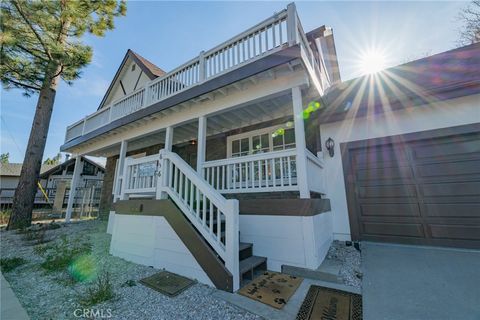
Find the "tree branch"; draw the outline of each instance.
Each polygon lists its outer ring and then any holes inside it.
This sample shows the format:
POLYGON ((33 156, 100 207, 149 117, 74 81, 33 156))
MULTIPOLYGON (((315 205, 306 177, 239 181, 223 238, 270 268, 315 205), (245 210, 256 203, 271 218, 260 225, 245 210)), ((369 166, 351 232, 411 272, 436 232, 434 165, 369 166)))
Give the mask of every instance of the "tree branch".
POLYGON ((14 5, 18 12, 22 17, 23 19, 35 35, 37 39, 45 50, 45 52, 50 60, 54 60, 53 59, 47 47, 38 33, 30 22, 27 18, 25 14, 18 4, 17 1, 13 0, 12 1, 13 5, 14 5))
POLYGON ((31 85, 26 84, 9 78, 5 78, 2 80, 6 81, 5 80, 12 83, 16 84, 18 86, 30 89, 36 91, 40 91, 41 89, 42 88, 31 85))
POLYGON ((21 45, 17 43, 16 46, 26 52, 39 59, 43 60, 43 61, 47 62, 50 60, 48 59, 47 59, 36 54, 30 50, 21 45))

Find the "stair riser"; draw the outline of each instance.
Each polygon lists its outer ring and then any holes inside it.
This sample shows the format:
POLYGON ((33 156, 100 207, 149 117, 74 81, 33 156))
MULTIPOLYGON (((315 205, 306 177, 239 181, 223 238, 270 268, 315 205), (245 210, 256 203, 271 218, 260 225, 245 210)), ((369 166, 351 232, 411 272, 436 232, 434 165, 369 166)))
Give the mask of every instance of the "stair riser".
POLYGON ((240 251, 239 254, 239 259, 240 261, 248 258, 252 256, 253 255, 253 251, 252 247, 249 247, 245 249, 240 251))

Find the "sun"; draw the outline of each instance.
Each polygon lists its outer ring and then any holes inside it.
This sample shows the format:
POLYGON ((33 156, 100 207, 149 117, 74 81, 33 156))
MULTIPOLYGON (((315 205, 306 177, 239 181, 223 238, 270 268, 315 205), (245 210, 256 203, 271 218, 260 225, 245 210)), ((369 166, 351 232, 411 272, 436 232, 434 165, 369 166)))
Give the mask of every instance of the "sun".
POLYGON ((360 56, 359 64, 361 73, 364 74, 373 74, 378 72, 386 68, 387 62, 386 54, 382 50, 376 49, 369 49, 362 53, 360 56))

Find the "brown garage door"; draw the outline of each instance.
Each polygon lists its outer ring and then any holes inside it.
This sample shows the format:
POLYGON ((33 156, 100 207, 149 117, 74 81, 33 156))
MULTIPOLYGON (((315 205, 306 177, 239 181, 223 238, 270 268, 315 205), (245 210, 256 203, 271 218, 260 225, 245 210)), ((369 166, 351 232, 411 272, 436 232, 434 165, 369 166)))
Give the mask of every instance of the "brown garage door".
POLYGON ((470 125, 398 136, 347 143, 341 145, 342 149, 352 238, 356 240, 363 240, 475 248, 480 248, 480 124, 470 125))

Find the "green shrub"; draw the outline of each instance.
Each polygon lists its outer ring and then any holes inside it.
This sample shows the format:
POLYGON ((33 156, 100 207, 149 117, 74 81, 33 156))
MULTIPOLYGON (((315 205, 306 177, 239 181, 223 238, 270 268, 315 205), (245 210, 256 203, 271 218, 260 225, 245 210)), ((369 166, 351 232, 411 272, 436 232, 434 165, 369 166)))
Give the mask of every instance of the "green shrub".
POLYGON ((108 272, 104 272, 98 276, 94 284, 86 289, 84 295, 80 299, 80 303, 85 306, 91 306, 111 299, 114 297, 114 293, 113 286, 110 279, 110 275, 108 272))
POLYGON ((11 258, 4 258, 0 259, 0 265, 2 272, 8 272, 22 265, 27 263, 27 260, 18 257, 15 257, 11 258))
POLYGON ((41 267, 48 271, 59 271, 63 270, 71 264, 74 260, 82 255, 91 253, 91 245, 87 240, 80 237, 70 240, 64 235, 62 235, 59 240, 49 244, 35 247, 34 252, 46 260, 41 265, 41 267))

